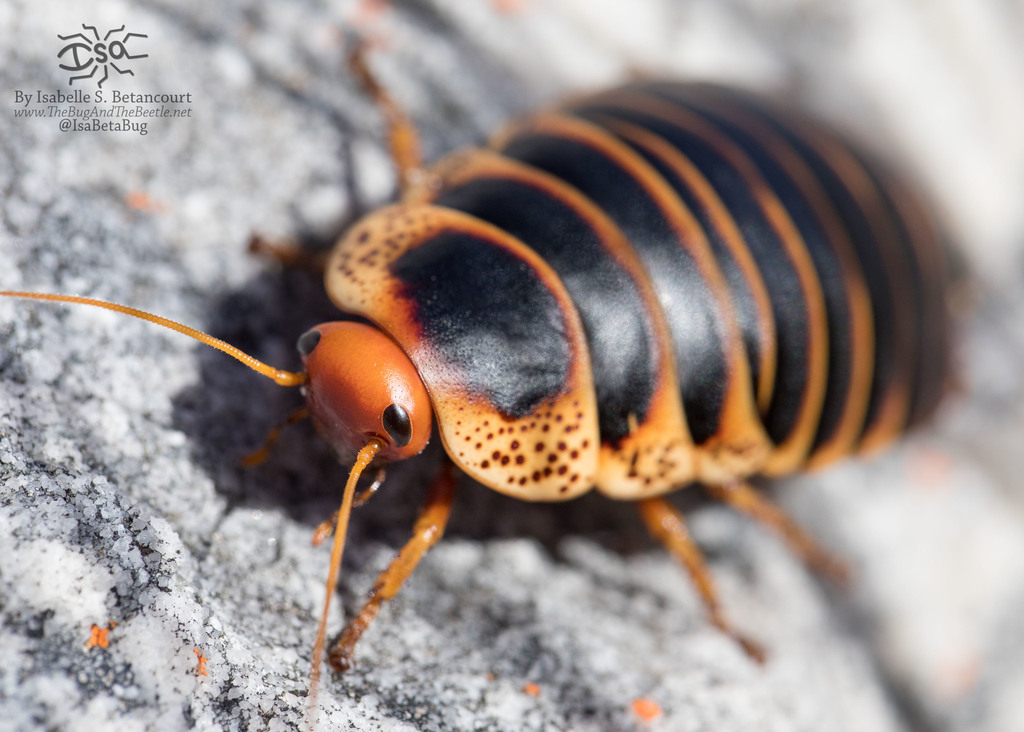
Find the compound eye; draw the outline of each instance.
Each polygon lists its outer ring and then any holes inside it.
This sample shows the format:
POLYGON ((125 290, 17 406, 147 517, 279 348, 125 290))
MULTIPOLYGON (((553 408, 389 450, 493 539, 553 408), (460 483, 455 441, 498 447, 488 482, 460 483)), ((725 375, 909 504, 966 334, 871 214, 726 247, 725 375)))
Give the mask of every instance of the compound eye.
POLYGON ((308 357, 313 351, 319 343, 322 334, 319 330, 314 328, 306 332, 300 336, 297 342, 297 350, 303 358, 308 357))
POLYGON ((412 436, 412 428, 410 416, 403 406, 393 403, 384 410, 382 417, 382 422, 384 429, 397 447, 404 447, 410 443, 412 436))

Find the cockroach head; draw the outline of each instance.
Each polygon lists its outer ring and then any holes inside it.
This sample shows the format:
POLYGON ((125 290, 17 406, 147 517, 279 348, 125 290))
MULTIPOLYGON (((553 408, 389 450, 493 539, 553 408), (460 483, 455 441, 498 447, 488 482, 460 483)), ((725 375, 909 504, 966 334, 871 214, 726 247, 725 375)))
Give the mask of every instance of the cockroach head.
POLYGON ((323 323, 309 330, 298 339, 297 346, 304 363, 308 380, 304 388, 309 411, 320 433, 341 456, 353 456, 373 437, 384 445, 378 457, 382 461, 402 460, 419 453, 426 447, 431 432, 432 410, 426 389, 414 366, 402 349, 386 334, 371 326, 350 322, 323 323))

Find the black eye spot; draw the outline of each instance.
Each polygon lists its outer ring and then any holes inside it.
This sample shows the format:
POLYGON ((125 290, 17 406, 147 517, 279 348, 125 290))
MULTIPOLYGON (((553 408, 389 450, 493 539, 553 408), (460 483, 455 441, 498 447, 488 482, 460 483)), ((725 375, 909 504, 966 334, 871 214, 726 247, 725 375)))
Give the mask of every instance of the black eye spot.
POLYGON ((382 417, 382 425, 397 447, 404 447, 410 443, 412 435, 412 427, 410 418, 406 409, 398 404, 391 404, 384 411, 382 417))
POLYGON ((318 344, 321 338, 321 332, 316 329, 311 329, 300 336, 297 342, 297 349, 302 357, 307 357, 311 354, 318 344))

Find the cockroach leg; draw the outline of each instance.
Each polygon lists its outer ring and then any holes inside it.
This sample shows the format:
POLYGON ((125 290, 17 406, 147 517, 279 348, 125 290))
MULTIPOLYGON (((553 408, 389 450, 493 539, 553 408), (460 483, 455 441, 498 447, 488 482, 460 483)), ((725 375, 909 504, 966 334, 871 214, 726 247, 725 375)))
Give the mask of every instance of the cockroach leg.
POLYGON ((311 543, 314 547, 319 545, 333 534, 336 527, 339 514, 339 511, 335 511, 330 517, 319 524, 314 531, 311 543))
POLYGON ((411 538, 377 579, 368 599, 359 613, 349 622, 328 652, 328 661, 335 670, 344 671, 352 666, 355 645, 375 618, 384 602, 393 598, 411 574, 426 551, 440 540, 446 528, 455 492, 455 473, 450 463, 440 473, 431 487, 420 515, 415 524, 411 538))
POLYGON ((248 247, 250 253, 272 260, 284 267, 290 269, 300 269, 319 274, 323 273, 326 267, 327 253, 311 251, 304 247, 297 241, 290 239, 270 239, 255 233, 251 235, 248 247))
POLYGON ((778 534, 794 552, 814 571, 840 584, 849 581, 850 572, 845 563, 834 556, 821 546, 777 505, 747 483, 742 481, 724 485, 706 485, 706 489, 711 496, 745 514, 778 534))
POLYGON ((636 505, 649 531, 686 569, 697 589, 712 624, 734 639, 752 659, 762 664, 766 657, 763 647, 758 643, 736 631, 726 619, 722 611, 710 572, 699 549, 692 538, 679 511, 662 497, 639 500, 636 505))
POLYGON ((261 447, 249 453, 242 458, 241 463, 243 467, 252 467, 262 464, 269 456, 273 448, 277 443, 284 428, 310 417, 308 408, 304 405, 291 411, 284 420, 270 430, 261 447))
POLYGON ((426 175, 423 168, 419 133, 409 117, 372 73, 366 61, 367 46, 358 40, 353 46, 347 60, 349 68, 360 84, 380 109, 387 126, 390 152, 398 174, 400 190, 405 191, 411 186, 424 180, 426 175))
POLYGON ((386 478, 386 467, 382 466, 376 471, 373 482, 355 496, 353 506, 355 508, 362 506, 372 498, 383 483, 386 478))
MULTIPOLYGON (((363 505, 375 494, 386 478, 386 467, 379 467, 376 472, 374 479, 371 485, 364 489, 354 497, 353 508, 357 508, 363 505)), ((339 512, 335 511, 330 517, 319 524, 314 531, 312 542, 312 546, 318 546, 333 533, 337 524, 339 512)))

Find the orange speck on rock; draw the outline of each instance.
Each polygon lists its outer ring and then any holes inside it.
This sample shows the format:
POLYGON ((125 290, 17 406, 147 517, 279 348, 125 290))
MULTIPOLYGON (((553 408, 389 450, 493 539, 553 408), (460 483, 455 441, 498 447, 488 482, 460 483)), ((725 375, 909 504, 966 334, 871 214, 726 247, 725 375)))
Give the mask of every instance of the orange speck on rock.
POLYGON ((360 0, 356 7, 355 16, 353 19, 354 24, 358 26, 365 26, 373 23, 383 15, 393 9, 390 0, 360 0))
POLYGON ((497 12, 501 14, 512 15, 523 11, 526 4, 524 0, 492 0, 492 5, 497 12))
POLYGON ((112 622, 105 629, 95 624, 91 626, 89 638, 85 645, 86 650, 94 647, 107 648, 109 645, 108 632, 117 624, 112 622))
POLYGON ((166 206, 142 191, 131 191, 125 194, 124 199, 127 206, 134 210, 149 213, 161 213, 166 211, 166 206))
POLYGON ((660 717, 664 713, 659 704, 648 698, 639 698, 632 701, 632 709, 635 716, 644 722, 650 722, 660 717))
POLYGON ((935 449, 921 448, 910 459, 909 471, 912 484, 917 488, 924 491, 938 491, 948 486, 951 474, 954 468, 953 460, 948 454, 940 450, 935 449))
POLYGON ((535 683, 531 682, 524 685, 523 692, 533 697, 539 697, 541 693, 540 686, 535 683))
POLYGON ((210 660, 206 658, 198 648, 194 648, 194 652, 197 658, 197 667, 195 671, 195 676, 207 676, 206 663, 210 660))

